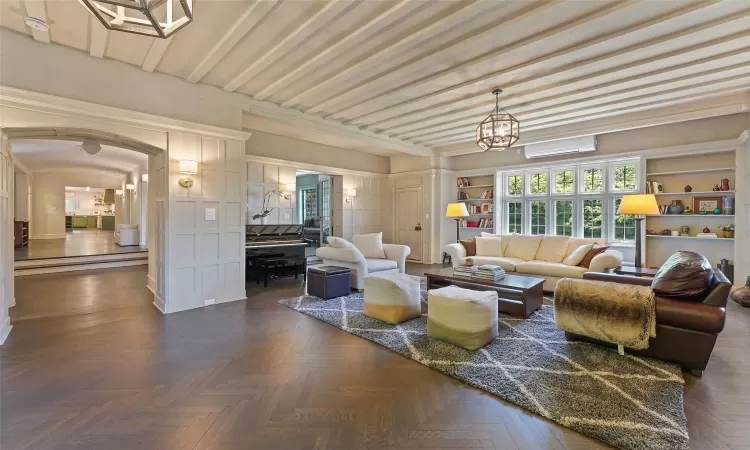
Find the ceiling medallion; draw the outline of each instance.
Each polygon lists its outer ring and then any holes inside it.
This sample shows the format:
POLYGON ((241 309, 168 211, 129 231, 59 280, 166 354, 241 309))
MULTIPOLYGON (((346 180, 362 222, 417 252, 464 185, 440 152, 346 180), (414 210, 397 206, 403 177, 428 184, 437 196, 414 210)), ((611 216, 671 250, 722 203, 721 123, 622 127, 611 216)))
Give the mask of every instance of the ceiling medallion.
POLYGON ((503 91, 500 89, 495 89, 491 92, 496 96, 496 106, 492 113, 477 126, 476 133, 476 144, 485 151, 496 150, 504 150, 511 146, 519 139, 520 131, 520 124, 518 120, 505 110, 499 107, 499 95, 503 91))
POLYGON ((79 0, 79 2, 109 30, 121 31, 161 38, 167 38, 192 21, 193 17, 193 0, 79 0))

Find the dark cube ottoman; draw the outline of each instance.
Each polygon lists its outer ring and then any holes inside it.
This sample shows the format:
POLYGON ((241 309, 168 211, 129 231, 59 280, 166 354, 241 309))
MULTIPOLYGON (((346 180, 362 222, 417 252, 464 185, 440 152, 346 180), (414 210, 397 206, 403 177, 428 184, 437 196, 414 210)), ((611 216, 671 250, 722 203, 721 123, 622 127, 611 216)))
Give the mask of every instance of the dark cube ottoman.
POLYGON ((307 290, 309 295, 329 299, 349 295, 351 292, 351 269, 345 267, 331 266, 316 266, 308 268, 307 283, 307 290))

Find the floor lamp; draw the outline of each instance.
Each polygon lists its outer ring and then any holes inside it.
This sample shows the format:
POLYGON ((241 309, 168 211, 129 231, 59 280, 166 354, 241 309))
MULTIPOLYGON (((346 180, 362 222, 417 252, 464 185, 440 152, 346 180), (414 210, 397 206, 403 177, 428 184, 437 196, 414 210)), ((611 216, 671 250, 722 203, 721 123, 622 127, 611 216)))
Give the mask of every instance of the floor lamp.
POLYGON ((461 218, 469 217, 469 214, 465 203, 460 202, 458 203, 451 203, 447 205, 446 214, 446 218, 454 218, 456 221, 457 243, 460 239, 460 222, 461 218))
POLYGON ((637 268, 641 268, 642 263, 641 254, 641 223, 645 215, 661 214, 654 194, 632 194, 630 195, 624 195, 620 204, 617 214, 622 215, 633 215, 636 222, 635 266, 637 268))

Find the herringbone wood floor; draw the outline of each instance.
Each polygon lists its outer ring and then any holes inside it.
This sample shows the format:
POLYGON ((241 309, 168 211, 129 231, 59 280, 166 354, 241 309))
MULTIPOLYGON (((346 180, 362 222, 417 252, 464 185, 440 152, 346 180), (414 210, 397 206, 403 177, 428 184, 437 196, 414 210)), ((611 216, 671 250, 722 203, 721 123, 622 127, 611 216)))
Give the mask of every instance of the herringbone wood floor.
MULTIPOLYGON (((277 304, 275 300, 300 294, 304 290, 300 282, 278 280, 266 289, 249 285, 248 300, 165 316, 155 310, 145 286, 145 267, 135 267, 94 272, 33 276, 18 278, 13 332, 0 352, 2 390, 1 413, 2 450, 29 449, 271 449, 425 449, 448 448, 506 449, 605 449, 605 445, 572 432, 376 345, 277 304)), ((726 330, 721 336, 709 368, 700 380, 688 376, 685 398, 693 449, 750 449, 750 312, 732 303, 726 330)), ((409 272, 419 274, 437 267, 412 265, 409 272)))

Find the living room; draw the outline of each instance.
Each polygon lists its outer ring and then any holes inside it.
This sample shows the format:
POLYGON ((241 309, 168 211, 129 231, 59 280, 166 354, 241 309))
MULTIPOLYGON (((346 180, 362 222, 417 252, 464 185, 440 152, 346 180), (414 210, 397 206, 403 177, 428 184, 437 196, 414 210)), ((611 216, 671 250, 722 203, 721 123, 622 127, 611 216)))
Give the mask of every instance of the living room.
MULTIPOLYGON (((154 15, 148 24, 103 1, 60 2, 31 0, 1 5, 0 147, 0 320, 3 448, 393 448, 679 448, 738 450, 748 445, 746 351, 750 328, 746 281, 750 273, 748 30, 750 13, 743 2, 302 2, 276 1, 196 2, 150 2, 133 10, 154 15), (14 142, 73 132, 101 142, 112 140, 148 153, 148 266, 13 277, 8 212, 15 205, 14 142), (31 314, 18 319, 19 305, 31 314)), ((39 209, 57 212, 41 198, 39 209)))

